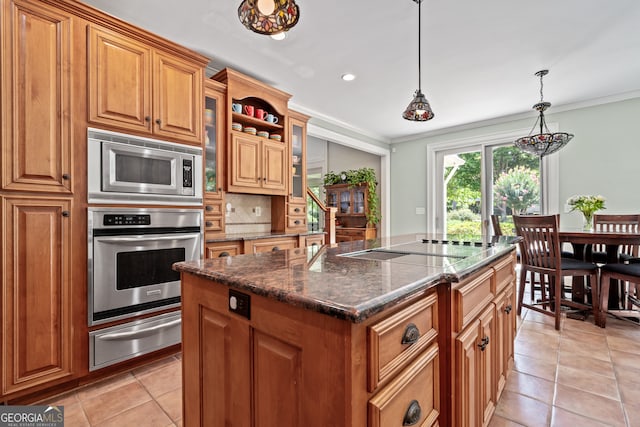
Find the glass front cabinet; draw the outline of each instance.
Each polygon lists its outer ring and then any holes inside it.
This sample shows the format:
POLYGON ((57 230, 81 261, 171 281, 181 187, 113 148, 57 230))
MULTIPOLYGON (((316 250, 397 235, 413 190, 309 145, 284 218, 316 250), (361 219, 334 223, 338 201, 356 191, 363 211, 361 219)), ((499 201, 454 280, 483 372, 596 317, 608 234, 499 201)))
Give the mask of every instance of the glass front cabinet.
POLYGON ((205 80, 205 102, 204 121, 205 125, 204 158, 204 220, 205 240, 214 235, 224 233, 224 185, 225 173, 224 169, 225 129, 224 111, 225 105, 226 85, 212 80, 205 80))
POLYGON ((290 158, 290 189, 288 201, 287 218, 287 231, 306 231, 308 219, 307 217, 306 170, 306 125, 309 117, 300 113, 289 110, 290 158))

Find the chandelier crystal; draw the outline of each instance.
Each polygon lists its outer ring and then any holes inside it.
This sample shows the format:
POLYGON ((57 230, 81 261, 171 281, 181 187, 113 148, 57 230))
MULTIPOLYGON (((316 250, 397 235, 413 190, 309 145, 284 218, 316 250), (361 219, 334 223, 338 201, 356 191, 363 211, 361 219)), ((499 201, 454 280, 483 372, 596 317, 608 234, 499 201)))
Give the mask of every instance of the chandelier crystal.
POLYGON ((539 116, 528 136, 519 138, 514 142, 515 146, 524 151, 541 157, 548 155, 557 151, 566 145, 574 136, 573 134, 562 132, 553 133, 549 131, 545 120, 544 113, 552 104, 543 100, 543 76, 548 74, 549 70, 542 70, 535 73, 540 79, 540 102, 535 104, 532 108, 539 112, 539 116), (534 130, 539 126, 539 133, 533 134, 534 130))
POLYGON ((294 0, 243 0, 238 9, 238 16, 242 24, 248 29, 254 32, 265 35, 273 35, 287 31, 297 24, 300 14, 299 8, 296 4, 294 0))
POLYGON ((432 119, 434 115, 429 103, 421 90, 421 6, 422 0, 412 0, 418 4, 418 48, 418 64, 419 86, 415 93, 413 98, 401 116, 406 120, 415 121, 426 121, 432 119))

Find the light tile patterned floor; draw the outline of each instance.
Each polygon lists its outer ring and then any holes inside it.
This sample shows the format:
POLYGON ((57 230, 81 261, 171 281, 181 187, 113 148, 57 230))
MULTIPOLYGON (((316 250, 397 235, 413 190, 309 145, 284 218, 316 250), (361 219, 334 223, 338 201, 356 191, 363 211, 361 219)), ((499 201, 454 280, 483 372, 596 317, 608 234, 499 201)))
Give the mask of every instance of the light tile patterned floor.
MULTIPOLYGON (((552 318, 530 311, 523 311, 515 344, 515 365, 489 427, 518 426, 539 427, 590 426, 615 426, 640 427, 640 327, 609 317, 606 329, 595 327, 592 315, 585 321, 564 319, 561 331, 555 331, 552 318)), ((181 357, 177 355, 138 369, 76 390, 45 402, 65 406, 65 426, 129 426, 144 427, 181 426, 181 357)))

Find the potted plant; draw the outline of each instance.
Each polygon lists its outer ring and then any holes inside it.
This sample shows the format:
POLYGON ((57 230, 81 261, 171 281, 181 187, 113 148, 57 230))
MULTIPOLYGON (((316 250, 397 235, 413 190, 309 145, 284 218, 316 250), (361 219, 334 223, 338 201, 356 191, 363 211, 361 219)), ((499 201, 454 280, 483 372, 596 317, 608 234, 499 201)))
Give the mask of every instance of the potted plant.
POLYGON ((324 175, 324 185, 349 184, 350 187, 358 185, 368 185, 368 196, 367 201, 368 209, 366 213, 367 222, 372 225, 378 224, 381 218, 379 198, 376 191, 377 187, 377 181, 374 169, 365 167, 359 169, 343 171, 339 173, 335 173, 331 171, 324 175))

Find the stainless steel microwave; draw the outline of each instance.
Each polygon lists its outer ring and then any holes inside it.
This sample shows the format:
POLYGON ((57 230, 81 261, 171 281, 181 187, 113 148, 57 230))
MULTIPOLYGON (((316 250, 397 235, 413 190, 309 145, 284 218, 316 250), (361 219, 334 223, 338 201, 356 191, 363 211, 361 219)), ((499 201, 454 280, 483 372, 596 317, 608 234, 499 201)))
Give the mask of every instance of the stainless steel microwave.
POLYGON ((167 203, 181 205, 202 205, 203 188, 202 171, 202 148, 90 128, 88 132, 87 160, 88 182, 88 203, 123 203, 150 204, 167 203))

